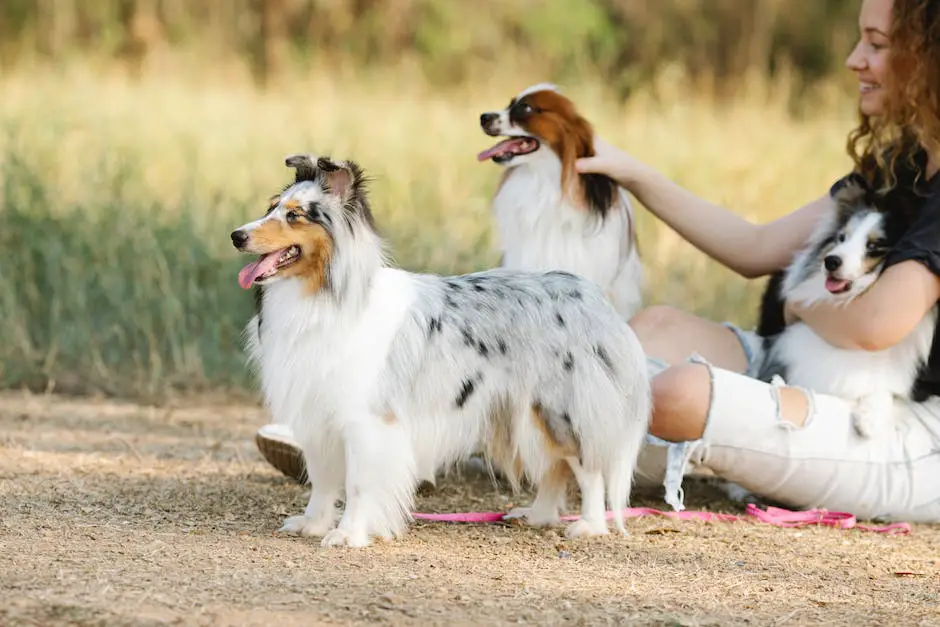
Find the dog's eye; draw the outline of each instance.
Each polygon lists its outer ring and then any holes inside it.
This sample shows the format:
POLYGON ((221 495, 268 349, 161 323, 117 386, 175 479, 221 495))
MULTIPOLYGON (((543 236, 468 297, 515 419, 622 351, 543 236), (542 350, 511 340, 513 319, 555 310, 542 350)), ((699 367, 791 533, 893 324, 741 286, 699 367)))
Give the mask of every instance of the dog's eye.
POLYGON ((286 219, 288 223, 293 223, 297 221, 301 215, 299 211, 291 210, 286 214, 286 219))
POLYGON ((837 237, 837 242, 842 243, 846 240, 846 236, 844 232, 840 232, 837 237))
POLYGON ((886 240, 880 239, 878 240, 872 240, 867 243, 867 251, 878 251, 887 248, 886 240))
POLYGON ((520 103, 516 103, 512 108, 512 113, 517 116, 524 117, 532 114, 535 110, 532 105, 526 102, 522 102, 520 103))

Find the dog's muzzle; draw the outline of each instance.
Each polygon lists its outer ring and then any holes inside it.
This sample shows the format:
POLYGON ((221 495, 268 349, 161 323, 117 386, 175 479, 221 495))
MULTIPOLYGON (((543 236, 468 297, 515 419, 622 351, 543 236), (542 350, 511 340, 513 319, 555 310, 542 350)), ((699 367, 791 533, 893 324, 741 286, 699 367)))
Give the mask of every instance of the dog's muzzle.
POLYGON ((245 231, 240 229, 231 233, 231 237, 234 247, 240 250, 245 246, 249 238, 249 234, 245 231))
POLYGON ((495 136, 500 134, 498 127, 500 117, 500 113, 487 112, 480 115, 480 124, 482 128, 488 135, 495 136))
POLYGON ((835 255, 830 255, 825 257, 824 262, 824 266, 827 271, 832 272, 838 269, 842 264, 842 259, 835 255))

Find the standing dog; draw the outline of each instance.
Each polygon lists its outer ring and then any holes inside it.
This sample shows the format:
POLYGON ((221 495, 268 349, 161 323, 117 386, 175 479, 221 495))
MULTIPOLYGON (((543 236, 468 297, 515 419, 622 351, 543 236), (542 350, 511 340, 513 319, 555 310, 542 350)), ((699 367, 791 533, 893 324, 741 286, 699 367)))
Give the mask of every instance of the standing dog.
POLYGON ((389 539, 404 532, 418 480, 481 449, 517 488, 524 478, 538 486, 532 507, 510 513, 534 524, 557 523, 572 472, 581 490, 581 518, 566 528, 567 536, 606 534, 605 501, 614 512, 617 530, 624 531, 623 513, 651 410, 650 387, 643 352, 634 334, 593 283, 565 272, 531 273, 502 269, 452 277, 410 273, 387 265, 367 197, 362 173, 357 164, 295 154, 285 161, 295 172, 294 181, 272 199, 266 215, 235 230, 230 236, 237 250, 260 256, 238 274, 241 287, 261 286, 260 309, 247 328, 248 350, 260 375, 265 404, 277 421, 287 424, 302 447, 312 490, 304 514, 287 518, 282 530, 323 537, 322 545, 366 546, 374 535, 389 539), (334 501, 345 492, 345 507, 337 525, 334 501))
POLYGON ((763 337, 763 358, 756 377, 769 383, 778 377, 789 384, 840 397, 854 403, 853 420, 856 431, 863 437, 871 437, 880 426, 890 424, 894 397, 911 398, 918 373, 928 358, 937 319, 936 309, 926 316, 902 342, 882 351, 848 350, 832 346, 814 333, 810 327, 800 322, 783 327, 783 301, 812 303, 826 300, 846 304, 865 292, 880 274, 887 252, 903 233, 906 226, 904 219, 894 214, 880 211, 875 207, 873 198, 859 182, 851 179, 835 195, 836 209, 824 217, 805 249, 800 252, 785 272, 772 277, 763 297, 758 333, 763 337))
POLYGON ((565 270, 597 283, 626 320, 637 311, 642 302, 643 269, 636 244, 634 210, 627 193, 608 177, 600 174, 578 174, 575 169, 575 160, 594 155, 592 126, 576 110, 572 102, 551 85, 540 84, 528 88, 512 99, 507 109, 481 114, 480 123, 486 135, 508 137, 478 155, 480 161, 489 160, 508 168, 492 202, 501 247, 503 268, 524 270, 565 270))

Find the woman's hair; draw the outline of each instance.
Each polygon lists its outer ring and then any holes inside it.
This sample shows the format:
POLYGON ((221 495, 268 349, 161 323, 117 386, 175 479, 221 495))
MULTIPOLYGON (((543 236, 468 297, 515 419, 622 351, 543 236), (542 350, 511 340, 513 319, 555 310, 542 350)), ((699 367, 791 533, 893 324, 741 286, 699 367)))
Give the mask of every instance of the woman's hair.
POLYGON ((859 172, 870 185, 884 192, 898 184, 897 175, 899 168, 913 173, 914 181, 923 178, 924 152, 940 157, 940 0, 894 0, 888 78, 884 114, 875 119, 860 112, 860 123, 848 136, 847 149, 859 172))

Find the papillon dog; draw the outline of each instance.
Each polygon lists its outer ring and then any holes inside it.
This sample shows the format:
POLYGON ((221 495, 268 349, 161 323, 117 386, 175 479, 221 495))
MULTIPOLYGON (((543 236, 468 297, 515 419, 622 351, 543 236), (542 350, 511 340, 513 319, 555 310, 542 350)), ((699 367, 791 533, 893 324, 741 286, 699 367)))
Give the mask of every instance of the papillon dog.
POLYGON ((407 525, 418 481, 479 451, 518 489, 524 480, 538 490, 531 506, 509 512, 536 525, 557 524, 571 477, 581 490, 581 516, 564 530, 569 537, 609 534, 605 505, 614 510, 616 530, 624 533, 623 510, 629 499, 635 465, 651 416, 651 392, 643 351, 635 335, 594 283, 563 271, 527 272, 503 268, 452 277, 407 272, 389 265, 371 210, 362 170, 355 162, 298 154, 285 161, 295 171, 292 183, 272 198, 264 216, 232 231, 231 240, 240 252, 259 256, 239 273, 239 285, 260 290, 259 310, 246 327, 246 347, 260 380, 265 405, 276 422, 287 425, 303 451, 311 493, 304 513, 286 519, 281 531, 322 538, 322 546, 366 546, 375 538, 401 537, 407 525), (346 502, 337 522, 335 504, 342 494, 346 502))
POLYGON ((486 135, 506 137, 492 147, 479 153, 478 160, 495 162, 507 169, 492 202, 501 255, 500 266, 509 269, 538 271, 561 270, 577 274, 599 285, 624 319, 629 319, 642 304, 643 270, 637 246, 633 206, 625 190, 609 177, 594 173, 578 173, 574 167, 577 159, 594 155, 592 126, 554 85, 539 84, 521 91, 504 110, 483 113, 479 120, 486 135))
POLYGON ((919 370, 926 364, 932 343, 937 317, 936 308, 921 320, 912 332, 898 344, 881 351, 850 350, 833 346, 820 337, 806 324, 798 322, 785 327, 783 315, 784 300, 809 304, 825 301, 847 304, 865 292, 879 276, 887 253, 903 233, 906 224, 902 217, 876 208, 874 196, 857 179, 849 178, 834 195, 834 210, 824 216, 805 248, 798 253, 789 267, 771 278, 763 296, 757 333, 763 341, 762 359, 755 376, 762 381, 783 383, 843 398, 853 404, 853 426, 861 437, 872 437, 891 424, 894 398, 911 399, 919 370))

